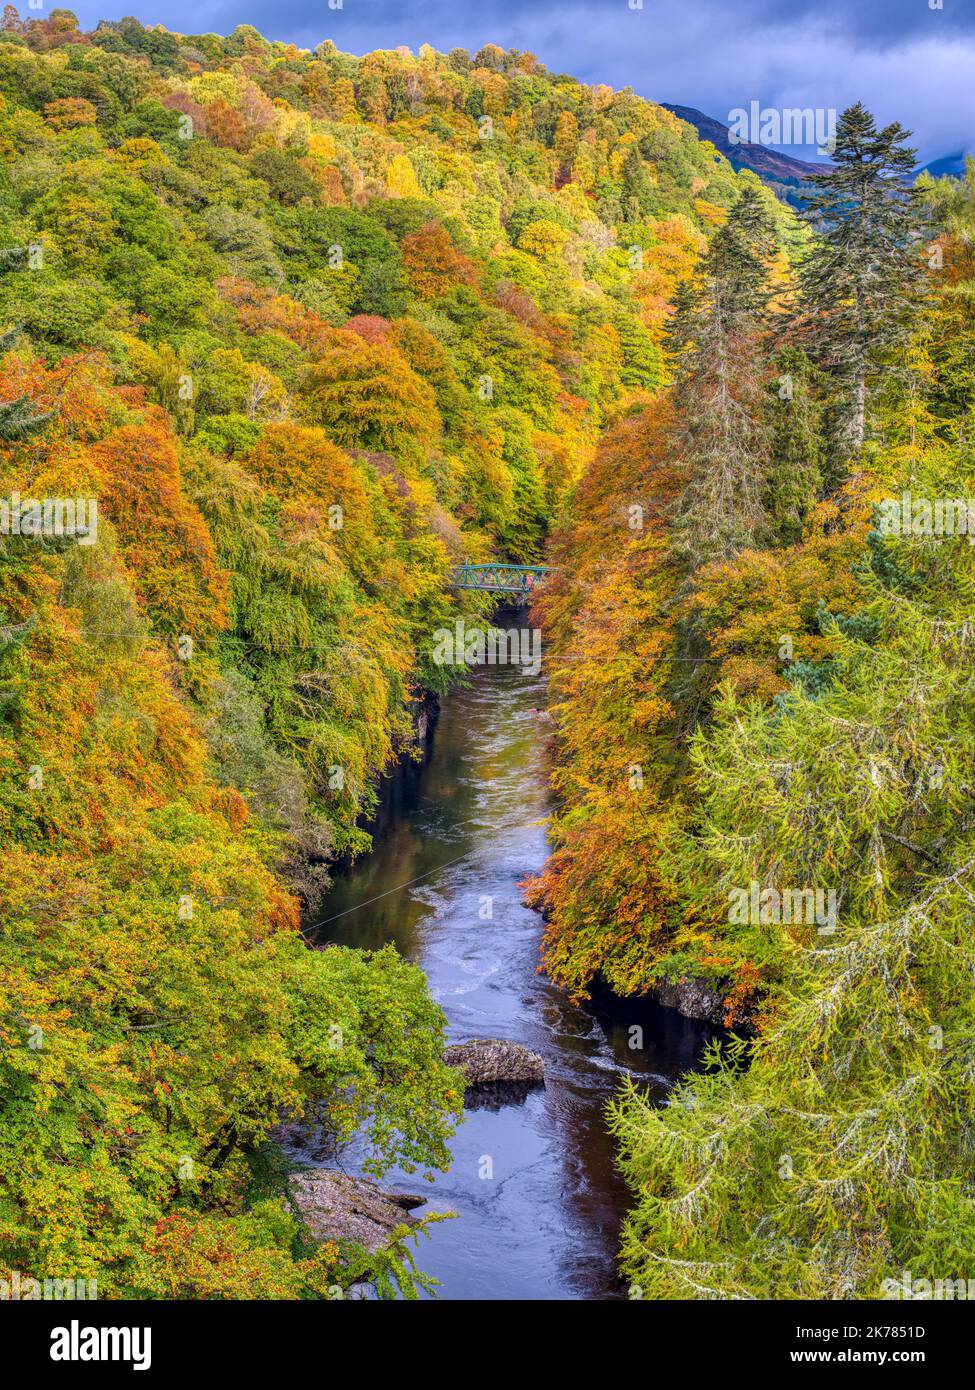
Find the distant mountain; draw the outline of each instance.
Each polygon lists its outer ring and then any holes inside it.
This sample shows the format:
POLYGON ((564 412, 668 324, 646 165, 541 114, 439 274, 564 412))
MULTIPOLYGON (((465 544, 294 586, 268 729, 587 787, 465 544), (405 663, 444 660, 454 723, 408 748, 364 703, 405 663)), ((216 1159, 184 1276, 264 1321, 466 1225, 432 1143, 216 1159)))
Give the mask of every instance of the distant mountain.
MULTIPOLYGON (((784 200, 798 207, 803 206, 803 193, 807 191, 810 176, 828 166, 825 162, 813 163, 782 154, 767 147, 749 142, 733 143, 726 124, 693 108, 669 103, 659 103, 666 109, 695 128, 700 138, 711 142, 736 169, 750 168, 784 200)), ((937 178, 946 175, 961 177, 965 172, 966 152, 961 150, 932 161, 921 170, 937 178)))
POLYGON ((926 172, 935 177, 941 177, 947 175, 954 177, 960 177, 964 175, 967 155, 963 149, 952 154, 941 157, 927 164, 921 172, 926 172))
POLYGON ((708 140, 727 158, 734 168, 750 168, 772 187, 783 200, 798 204, 812 174, 823 170, 824 165, 804 161, 751 142, 731 142, 728 125, 693 108, 669 103, 659 103, 666 109, 695 128, 701 139, 708 140))

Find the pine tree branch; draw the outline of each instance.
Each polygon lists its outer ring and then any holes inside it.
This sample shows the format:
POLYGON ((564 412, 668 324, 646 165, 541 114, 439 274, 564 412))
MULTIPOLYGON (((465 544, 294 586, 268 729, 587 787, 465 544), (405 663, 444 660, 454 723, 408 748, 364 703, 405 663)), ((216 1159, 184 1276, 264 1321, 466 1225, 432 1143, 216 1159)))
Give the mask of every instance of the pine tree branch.
POLYGON ((897 835, 891 832, 881 830, 880 834, 883 839, 893 842, 910 851, 939 870, 943 870, 945 866, 939 859, 928 851, 903 837, 897 835))

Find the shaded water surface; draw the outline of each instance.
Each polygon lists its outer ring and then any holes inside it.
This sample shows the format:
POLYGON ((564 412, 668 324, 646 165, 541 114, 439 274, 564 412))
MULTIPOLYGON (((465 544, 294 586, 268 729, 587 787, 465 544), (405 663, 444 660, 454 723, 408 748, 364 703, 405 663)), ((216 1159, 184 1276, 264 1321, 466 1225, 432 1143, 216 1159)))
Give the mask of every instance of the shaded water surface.
MULTIPOLYGON (((453 1165, 431 1185, 392 1171, 387 1184, 427 1193, 427 1210, 454 1210, 459 1218, 437 1224, 418 1249, 419 1266, 441 1280, 441 1299, 602 1299, 620 1296, 614 1263, 619 1227, 628 1203, 604 1123, 604 1107, 627 1069, 661 1098, 679 1075, 694 1065, 711 1033, 705 1026, 649 1004, 613 1001, 584 1010, 573 1006, 536 971, 543 920, 522 903, 518 882, 541 869, 546 856, 546 726, 532 709, 544 705, 544 682, 503 666, 479 670, 470 686, 447 696, 423 763, 402 769, 388 784, 375 850, 336 882, 318 916, 331 918, 318 937, 354 947, 376 948, 389 941, 425 971, 433 995, 447 1014, 451 1043, 484 1036, 516 1040, 545 1056, 546 1086, 507 1103, 469 1110, 452 1143, 453 1165), (628 1029, 642 1025, 644 1049, 630 1050, 628 1029), (489 1157, 494 1176, 481 1176, 489 1157)), ((354 1171, 355 1152, 345 1155, 344 1165, 354 1171)))

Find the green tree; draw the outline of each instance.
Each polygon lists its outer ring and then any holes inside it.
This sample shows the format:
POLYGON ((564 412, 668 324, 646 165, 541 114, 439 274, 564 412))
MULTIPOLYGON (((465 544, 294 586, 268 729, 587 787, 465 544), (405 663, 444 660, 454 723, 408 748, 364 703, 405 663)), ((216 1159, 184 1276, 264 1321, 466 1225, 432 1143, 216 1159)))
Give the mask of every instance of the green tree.
POLYGON ((763 492, 768 463, 769 434, 765 413, 763 380, 767 373, 767 349, 762 331, 771 296, 770 265, 775 249, 774 225, 758 192, 747 186, 724 226, 712 238, 697 285, 686 287, 678 300, 671 337, 678 361, 674 393, 676 421, 673 450, 686 481, 675 524, 676 543, 688 570, 708 560, 726 558, 754 539, 764 519, 763 492))
POLYGON ((801 276, 803 300, 808 317, 807 335, 815 362, 831 377, 833 390, 828 419, 830 473, 836 479, 858 464, 868 432, 869 390, 891 349, 904 342, 912 322, 920 267, 911 247, 918 223, 913 193, 905 180, 915 166, 915 151, 904 144, 911 134, 896 122, 878 130, 871 114, 859 102, 840 115, 831 166, 810 178, 809 215, 815 220, 817 235, 801 276))
POLYGON ((767 388, 770 423, 769 459, 762 502, 768 519, 767 538, 774 543, 789 545, 802 539, 807 517, 818 496, 822 483, 822 407, 814 392, 816 373, 803 349, 787 346, 772 361, 773 376, 767 388))

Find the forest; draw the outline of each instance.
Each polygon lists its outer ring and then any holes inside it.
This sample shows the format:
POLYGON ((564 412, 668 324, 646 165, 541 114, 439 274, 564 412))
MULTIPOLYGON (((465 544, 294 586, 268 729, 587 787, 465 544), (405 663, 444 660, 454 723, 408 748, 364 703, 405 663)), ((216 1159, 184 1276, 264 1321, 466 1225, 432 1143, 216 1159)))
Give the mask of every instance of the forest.
POLYGON ((573 1001, 604 985, 623 999, 696 980, 719 996, 728 1037, 662 1106, 625 1081, 608 1120, 631 1193, 620 1271, 631 1298, 876 1298, 906 1270, 961 1273, 973 1239, 972 758, 975 729, 971 447, 975 406, 975 177, 916 180, 909 132, 850 106, 803 216, 654 101, 550 72, 533 54, 498 48, 347 53, 267 41, 252 27, 187 37, 125 19, 85 33, 67 9, 27 20, 7 5, 0 30, 0 1087, 0 1267, 95 1279, 106 1299, 332 1299, 367 1279, 382 1297, 414 1297, 429 1285, 410 1235, 377 1252, 312 1240, 287 1198, 287 1176, 270 1133, 283 1117, 313 1116, 338 1139, 364 1134, 367 1172, 445 1170, 465 1082, 445 1061, 446 1021, 420 970, 394 950, 308 949, 301 925, 323 903, 336 864, 367 852, 383 774, 420 754, 419 715, 467 670, 434 658, 433 631, 489 616, 489 599, 451 586, 464 559, 553 566, 537 604, 553 723, 551 857, 524 891, 546 920, 541 967, 573 1001))

